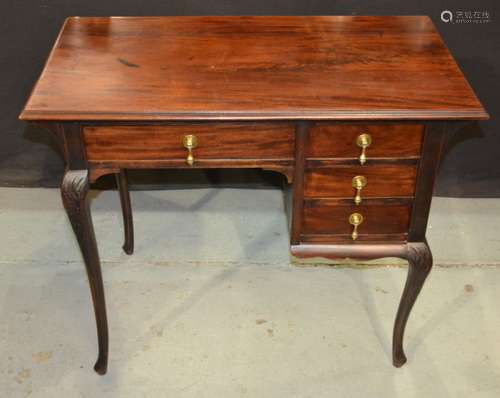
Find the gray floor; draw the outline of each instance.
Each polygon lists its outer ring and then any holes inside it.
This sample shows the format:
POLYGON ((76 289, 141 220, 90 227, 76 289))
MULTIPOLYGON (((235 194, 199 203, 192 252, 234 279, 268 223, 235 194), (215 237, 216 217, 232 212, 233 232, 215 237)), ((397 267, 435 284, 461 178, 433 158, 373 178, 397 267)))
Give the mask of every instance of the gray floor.
MULTIPOLYGON (((403 267, 319 267, 291 265, 288 253, 288 236, 282 193, 278 190, 207 189, 168 191, 140 191, 132 193, 136 232, 136 252, 132 257, 121 253, 122 229, 117 192, 92 193, 95 226, 101 254, 108 304, 111 338, 109 374, 101 378, 91 370, 96 354, 95 328, 84 269, 57 190, 0 188, 0 397, 440 397, 498 397, 500 393, 500 312, 497 307, 500 300, 500 243, 497 231, 500 199, 434 199, 428 236, 437 264, 413 312, 407 330, 408 364, 399 370, 390 365, 390 343, 392 324, 406 273, 403 267)), ((392 259, 378 264, 395 264, 392 259)))

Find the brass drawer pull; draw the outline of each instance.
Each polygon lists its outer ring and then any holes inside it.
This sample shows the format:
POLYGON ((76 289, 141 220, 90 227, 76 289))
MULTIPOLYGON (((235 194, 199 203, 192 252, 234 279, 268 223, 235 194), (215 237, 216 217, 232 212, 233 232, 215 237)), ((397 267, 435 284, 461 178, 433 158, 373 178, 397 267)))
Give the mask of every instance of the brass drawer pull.
POLYGON ((194 163, 193 149, 197 147, 197 137, 194 135, 185 135, 183 138, 183 146, 188 150, 188 154, 186 159, 186 163, 191 167, 194 163))
POLYGON ((359 213, 354 213, 350 215, 349 219, 349 223, 353 226, 353 230, 351 236, 354 241, 358 238, 358 229, 359 225, 363 222, 363 216, 359 213))
POLYGON ((357 206, 358 205, 362 202, 361 194, 361 190, 367 185, 367 180, 365 176, 355 176, 352 180, 352 185, 356 190, 356 194, 354 198, 354 202, 357 206))
POLYGON ((367 159, 366 156, 366 149, 371 145, 372 141, 372 139, 370 135, 366 133, 365 133, 358 135, 356 142, 358 146, 362 148, 361 155, 360 153, 359 161, 361 165, 365 164, 367 159))

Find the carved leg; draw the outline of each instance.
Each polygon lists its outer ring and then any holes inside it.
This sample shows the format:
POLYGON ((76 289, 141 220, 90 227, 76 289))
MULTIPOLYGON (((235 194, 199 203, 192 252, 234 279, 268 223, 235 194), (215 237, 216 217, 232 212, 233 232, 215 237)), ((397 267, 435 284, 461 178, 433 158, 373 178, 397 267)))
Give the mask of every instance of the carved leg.
POLYGON ((101 375, 106 373, 108 358, 108 331, 104 292, 100 264, 87 195, 89 189, 88 170, 70 170, 65 173, 62 184, 61 189, 63 203, 78 241, 84 260, 89 281, 96 319, 99 349, 99 355, 96 363, 94 367, 95 371, 101 375))
POLYGON ((409 266, 407 278, 395 321, 393 333, 393 363, 395 367, 401 367, 407 360, 403 348, 403 340, 405 328, 410 312, 421 289, 427 276, 431 270, 433 262, 431 253, 427 243, 421 242, 417 243, 408 243, 406 249, 405 258, 409 261, 409 266))
POLYGON ((127 178, 126 174, 124 170, 120 170, 120 173, 115 174, 117 186, 119 191, 120 198, 122 210, 125 235, 125 239, 123 249, 127 254, 131 255, 134 250, 134 242, 133 221, 130 197, 128 186, 127 178))

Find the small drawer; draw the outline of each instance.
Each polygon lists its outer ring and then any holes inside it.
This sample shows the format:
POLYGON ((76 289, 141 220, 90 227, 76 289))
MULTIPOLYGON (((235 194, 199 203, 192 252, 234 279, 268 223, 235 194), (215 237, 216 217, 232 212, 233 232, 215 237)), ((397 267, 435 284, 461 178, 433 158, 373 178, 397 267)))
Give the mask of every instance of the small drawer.
POLYGON ((413 197, 415 190, 417 167, 416 165, 382 165, 360 166, 349 166, 340 165, 330 168, 316 168, 306 170, 305 177, 305 197, 324 197, 347 198, 355 198, 358 190, 355 188, 356 182, 362 181, 365 185, 360 189, 359 194, 361 200, 365 198, 384 197, 413 197))
POLYGON ((363 220, 357 229, 359 237, 370 235, 405 234, 408 230, 411 211, 411 201, 403 202, 395 200, 386 200, 385 202, 373 204, 367 203, 361 206, 343 204, 333 199, 327 200, 317 200, 311 199, 305 201, 303 217, 302 234, 307 235, 343 235, 347 238, 350 238, 354 228, 349 221, 350 216, 354 213, 362 214, 363 220))
POLYGON ((294 156, 294 140, 295 128, 293 124, 279 123, 191 123, 187 124, 155 125, 143 126, 133 125, 111 126, 84 126, 83 135, 87 153, 87 159, 92 162, 147 161, 174 160, 181 164, 186 161, 188 153, 184 140, 188 136, 195 136, 195 142, 192 152, 195 164, 197 160, 229 159, 282 160, 292 160, 294 156))
POLYGON ((420 156, 423 136, 424 126, 419 124, 348 124, 340 123, 336 124, 318 123, 310 128, 306 152, 306 158, 357 158, 361 156, 362 148, 358 142, 359 136, 368 135, 371 143, 364 149, 368 165, 371 158, 408 158, 420 156))

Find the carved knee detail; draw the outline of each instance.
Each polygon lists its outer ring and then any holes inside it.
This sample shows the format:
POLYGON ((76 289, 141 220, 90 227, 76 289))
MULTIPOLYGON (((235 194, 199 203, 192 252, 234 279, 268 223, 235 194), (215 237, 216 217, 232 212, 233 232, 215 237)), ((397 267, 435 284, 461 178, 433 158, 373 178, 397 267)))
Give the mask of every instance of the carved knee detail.
POLYGON ((417 267, 423 271, 429 272, 432 267, 433 260, 431 252, 427 243, 423 242, 415 243, 407 243, 406 252, 406 258, 410 264, 410 266, 414 266, 417 267))
POLYGON ((87 194, 89 189, 88 170, 68 170, 65 174, 62 183, 61 187, 61 191, 63 203, 67 209, 76 206, 78 210, 81 207, 80 204, 85 198, 87 194))

